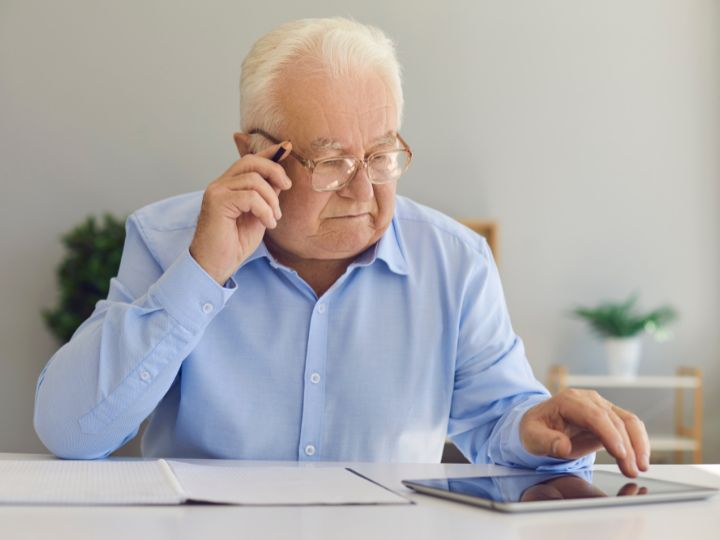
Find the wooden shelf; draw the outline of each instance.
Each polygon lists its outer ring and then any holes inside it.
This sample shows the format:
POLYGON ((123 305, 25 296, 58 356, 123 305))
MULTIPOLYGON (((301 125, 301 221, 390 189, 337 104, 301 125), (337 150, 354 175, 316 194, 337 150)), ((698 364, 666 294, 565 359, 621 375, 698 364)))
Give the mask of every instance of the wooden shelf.
POLYGON ((641 376, 630 378, 605 375, 573 375, 569 374, 565 376, 565 382, 566 386, 588 388, 698 388, 702 383, 700 378, 693 376, 641 376))
POLYGON ((699 447, 700 442, 690 437, 669 435, 662 436, 658 435, 649 437, 651 448, 657 451, 668 451, 672 450, 689 451, 696 451, 699 447))
POLYGON ((684 453, 691 451, 694 463, 701 463, 702 448, 702 372, 696 368, 679 368, 675 376, 652 376, 622 377, 606 375, 592 375, 570 374, 565 366, 558 365, 551 367, 548 383, 549 390, 554 394, 566 388, 593 388, 597 389, 610 388, 644 389, 661 388, 675 389, 675 435, 649 435, 651 452, 660 452, 671 451, 675 452, 675 462, 682 462, 684 453), (692 419, 689 425, 685 424, 684 411, 684 404, 688 391, 691 396, 692 406, 691 415, 692 419))

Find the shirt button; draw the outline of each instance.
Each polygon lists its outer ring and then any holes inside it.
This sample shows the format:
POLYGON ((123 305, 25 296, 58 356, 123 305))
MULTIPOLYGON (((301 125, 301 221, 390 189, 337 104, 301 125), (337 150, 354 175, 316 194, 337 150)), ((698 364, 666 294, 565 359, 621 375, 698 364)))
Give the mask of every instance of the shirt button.
POLYGON ((310 381, 314 384, 316 384, 320 382, 321 378, 320 374, 316 372, 313 372, 310 377, 310 381))
POLYGON ((309 444, 308 446, 307 444, 304 450, 306 455, 311 456, 315 455, 316 449, 313 444, 309 444))
POLYGON ((143 381, 147 381, 151 379, 151 375, 148 371, 144 370, 143 369, 140 373, 140 377, 143 381))
POLYGON ((203 303, 202 309, 203 313, 208 314, 209 314, 213 311, 214 307, 211 303, 205 303, 204 305, 203 303))
POLYGON ((317 309, 318 313, 322 314, 325 313, 326 309, 326 305, 324 303, 320 303, 319 305, 318 303, 317 309))

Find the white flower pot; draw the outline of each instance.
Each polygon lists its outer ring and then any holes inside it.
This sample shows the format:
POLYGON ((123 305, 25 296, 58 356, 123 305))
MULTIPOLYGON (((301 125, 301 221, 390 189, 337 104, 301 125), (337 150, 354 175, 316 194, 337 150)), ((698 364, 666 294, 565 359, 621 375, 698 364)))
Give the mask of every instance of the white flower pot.
POLYGON ((637 377, 641 350, 641 341, 639 337, 630 337, 628 338, 606 338, 605 344, 608 366, 608 370, 610 375, 628 378, 637 377))

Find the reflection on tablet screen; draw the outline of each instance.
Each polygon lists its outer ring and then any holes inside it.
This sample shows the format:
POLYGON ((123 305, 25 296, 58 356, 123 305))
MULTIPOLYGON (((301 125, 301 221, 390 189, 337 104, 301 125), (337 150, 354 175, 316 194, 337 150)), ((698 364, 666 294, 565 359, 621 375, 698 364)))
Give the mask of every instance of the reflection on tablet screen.
POLYGON ((649 494, 658 494, 681 493, 693 487, 659 480, 639 478, 631 480, 619 474, 601 471, 594 472, 587 470, 559 474, 555 473, 549 474, 537 473, 513 476, 473 477, 418 482, 430 487, 487 499, 497 502, 521 502, 608 497, 642 496, 649 494))

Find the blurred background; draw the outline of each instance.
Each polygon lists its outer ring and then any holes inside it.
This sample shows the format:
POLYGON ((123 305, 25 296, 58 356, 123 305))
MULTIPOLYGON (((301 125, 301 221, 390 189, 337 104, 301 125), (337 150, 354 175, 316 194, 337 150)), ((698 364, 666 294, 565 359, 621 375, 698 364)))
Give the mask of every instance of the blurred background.
MULTIPOLYGON (((296 18, 341 15, 379 26, 395 40, 404 71, 405 119, 401 132, 415 153, 414 164, 399 186, 400 193, 458 218, 492 220, 497 224, 500 269, 515 330, 524 339, 535 376, 546 382, 551 365, 562 364, 573 374, 605 374, 604 346, 585 323, 570 316, 573 307, 639 294, 639 308, 671 304, 681 316, 672 326, 674 338, 661 344, 644 337, 639 374, 671 376, 682 365, 702 369, 704 389, 703 462, 720 462, 720 335, 720 3, 714 0, 489 0, 425 2, 414 0, 313 0, 264 3, 218 0, 187 2, 173 0, 71 1, 0 0, 0 397, 0 452, 46 452, 31 427, 36 376, 59 345, 44 323, 41 312, 57 303, 59 286, 54 271, 65 254, 59 237, 89 216, 110 212, 121 217, 150 202, 186 191, 201 190, 238 158, 231 134, 238 129, 239 64, 255 40, 280 23, 296 18)), ((605 395, 638 412, 653 432, 672 432, 676 395, 667 389, 610 388, 605 395)))

